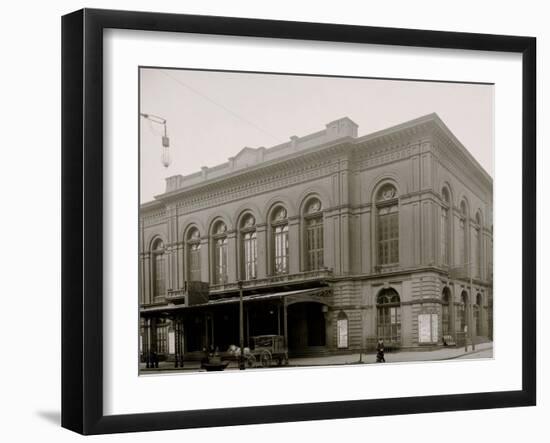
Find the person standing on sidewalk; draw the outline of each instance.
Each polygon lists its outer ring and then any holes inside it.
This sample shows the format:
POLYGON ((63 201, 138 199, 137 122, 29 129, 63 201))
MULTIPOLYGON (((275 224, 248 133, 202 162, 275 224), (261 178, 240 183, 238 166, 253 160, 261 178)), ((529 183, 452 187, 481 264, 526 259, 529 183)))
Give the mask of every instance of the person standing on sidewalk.
POLYGON ((379 339, 376 348, 377 350, 376 363, 385 362, 384 351, 384 343, 382 339, 379 339))

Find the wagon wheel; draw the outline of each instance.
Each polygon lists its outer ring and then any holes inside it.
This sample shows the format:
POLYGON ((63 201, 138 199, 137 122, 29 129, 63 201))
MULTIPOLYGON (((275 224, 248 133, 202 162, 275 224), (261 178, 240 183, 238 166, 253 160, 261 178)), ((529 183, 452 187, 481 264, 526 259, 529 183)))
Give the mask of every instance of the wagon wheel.
POLYGON ((260 355, 260 362, 263 368, 264 367, 269 367, 271 364, 271 359, 272 361, 271 355, 268 351, 264 350, 260 355))
POLYGON ((256 359, 254 355, 251 354, 246 357, 246 363, 248 367, 255 367, 256 365, 256 359))

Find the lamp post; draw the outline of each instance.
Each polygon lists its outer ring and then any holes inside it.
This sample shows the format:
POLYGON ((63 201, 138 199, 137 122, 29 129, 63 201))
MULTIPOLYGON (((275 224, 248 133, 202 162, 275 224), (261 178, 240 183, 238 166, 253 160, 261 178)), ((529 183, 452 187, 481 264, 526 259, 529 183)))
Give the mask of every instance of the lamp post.
POLYGON ((239 294, 239 331, 240 347, 239 370, 245 370, 244 357, 244 321, 243 298, 243 288, 242 290, 243 283, 240 279, 238 282, 239 294))
POLYGON ((163 134, 161 139, 162 143, 162 148, 161 161, 164 167, 166 168, 170 165, 171 161, 169 154, 169 138, 167 135, 167 120, 161 117, 151 114, 144 113, 140 113, 140 116, 152 122, 163 126, 163 134))

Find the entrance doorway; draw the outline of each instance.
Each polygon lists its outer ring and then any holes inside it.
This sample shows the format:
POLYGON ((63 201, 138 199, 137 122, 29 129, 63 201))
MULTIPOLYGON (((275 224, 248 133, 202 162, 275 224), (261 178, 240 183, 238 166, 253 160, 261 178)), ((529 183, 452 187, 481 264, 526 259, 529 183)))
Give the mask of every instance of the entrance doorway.
POLYGON ((306 351, 312 348, 326 346, 326 328, 325 317, 322 304, 313 302, 301 302, 293 304, 288 307, 288 344, 290 352, 295 352, 306 351))

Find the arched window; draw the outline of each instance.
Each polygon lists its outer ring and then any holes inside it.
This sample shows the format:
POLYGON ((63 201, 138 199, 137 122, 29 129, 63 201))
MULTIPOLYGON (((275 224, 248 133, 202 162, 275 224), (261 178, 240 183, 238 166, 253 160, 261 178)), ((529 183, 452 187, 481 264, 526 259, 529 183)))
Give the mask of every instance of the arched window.
POLYGON ((348 331, 349 327, 348 318, 344 311, 339 311, 337 318, 337 348, 347 348, 349 344, 348 343, 348 331))
POLYGON ((288 231, 288 225, 287 212, 284 207, 278 207, 273 211, 271 220, 272 242, 273 274, 287 274, 289 269, 289 254, 288 231))
POLYGON ((376 203, 377 219, 376 223, 377 237, 377 249, 378 265, 395 264, 399 262, 399 225, 397 192, 394 186, 390 184, 385 184, 378 192, 376 196, 376 203))
POLYGON ((242 219, 240 226, 241 250, 241 258, 242 274, 241 278, 245 280, 251 280, 256 278, 257 274, 257 237, 255 224, 256 224, 254 216, 247 214, 242 219))
POLYGON ((469 264, 468 243, 467 239, 468 231, 468 216, 467 207, 465 201, 462 201, 460 207, 459 232, 459 260, 460 264, 465 266, 465 271, 469 274, 467 265, 469 264))
POLYGON ((475 224, 473 234, 474 235, 473 244, 473 265, 474 277, 479 278, 481 277, 481 262, 482 264, 481 255, 481 242, 482 238, 481 231, 481 225, 482 225, 480 213, 478 212, 476 213, 475 224))
POLYGON ((450 331, 450 301, 451 299, 450 294, 450 290, 448 287, 444 287, 442 294, 442 335, 449 335, 450 331))
POLYGON ((188 272, 187 277, 189 281, 201 281, 201 242, 199 230, 193 227, 189 232, 187 238, 187 252, 188 272))
POLYGON ((152 253, 153 257, 153 277, 152 279, 154 283, 154 298, 164 297, 166 294, 166 283, 165 260, 165 249, 164 244, 162 240, 158 239, 154 244, 152 253))
POLYGON ((441 243, 440 247, 441 253, 441 263, 444 265, 449 265, 450 261, 449 256, 450 258, 450 222, 449 211, 451 207, 450 197, 449 192, 447 188, 443 188, 442 193, 441 221, 440 226, 440 235, 441 243))
POLYGON ((228 243, 227 236, 227 229, 225 223, 218 221, 214 226, 213 232, 214 264, 214 280, 215 284, 223 284, 227 282, 227 247, 228 243))
POLYGON ((306 266, 307 270, 318 270, 323 268, 324 258, 323 223, 323 219, 321 203, 317 198, 310 199, 305 207, 304 220, 306 238, 305 244, 306 254, 306 266))
POLYGON ((400 297, 394 289, 388 288, 381 291, 377 298, 377 334, 379 339, 383 339, 387 343, 392 343, 399 344, 401 338, 400 334, 401 330, 400 315, 400 297))

